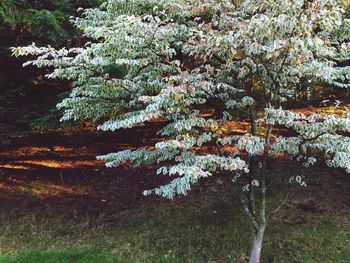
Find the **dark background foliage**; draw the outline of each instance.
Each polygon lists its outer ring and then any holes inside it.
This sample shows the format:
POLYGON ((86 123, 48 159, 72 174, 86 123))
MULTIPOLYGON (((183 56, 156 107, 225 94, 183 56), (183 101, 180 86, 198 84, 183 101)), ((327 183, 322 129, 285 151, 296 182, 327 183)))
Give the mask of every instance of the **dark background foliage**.
POLYGON ((56 129, 59 125, 60 112, 55 108, 56 103, 66 96, 67 96, 69 89, 68 83, 56 81, 48 81, 44 79, 45 70, 40 70, 33 68, 22 68, 23 60, 12 58, 8 47, 28 45, 34 42, 38 45, 50 45, 58 48, 64 46, 68 47, 79 46, 82 40, 80 35, 69 22, 69 17, 79 15, 77 9, 80 7, 86 8, 98 6, 102 0, 0 0, 0 7, 0 127, 0 134, 7 137, 19 133, 26 133, 39 130, 56 129))

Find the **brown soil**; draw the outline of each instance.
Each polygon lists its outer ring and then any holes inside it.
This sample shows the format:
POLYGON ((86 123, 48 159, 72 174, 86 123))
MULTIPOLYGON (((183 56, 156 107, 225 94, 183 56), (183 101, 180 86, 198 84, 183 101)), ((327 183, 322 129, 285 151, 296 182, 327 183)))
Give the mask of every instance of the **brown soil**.
MULTIPOLYGON (((150 126, 145 126, 109 133, 82 131, 75 133, 54 133, 22 137, 14 137, 9 144, 0 148, 0 209, 5 207, 30 208, 39 208, 43 211, 51 211, 69 213, 82 211, 93 214, 101 213, 118 213, 127 209, 142 208, 147 202, 166 202, 160 198, 152 197, 143 197, 142 190, 150 189, 165 183, 169 178, 155 174, 155 167, 133 167, 126 165, 116 168, 106 168, 103 162, 96 160, 96 156, 127 149, 135 149, 141 146, 152 148, 160 138, 155 132, 164 124, 160 123, 154 123, 150 126)), ((316 187, 332 197, 329 201, 329 207, 333 207, 338 197, 333 194, 337 186, 337 192, 343 196, 348 189, 349 178, 343 171, 335 170, 331 172, 322 165, 318 165, 310 171, 313 175, 310 184, 315 184, 320 178, 315 175, 330 175, 331 185, 330 188, 328 182, 316 187), (339 187, 335 183, 339 182, 339 187)), ((299 199, 292 205, 298 209, 313 212, 324 212, 327 208, 319 206, 318 202, 299 199)), ((274 170, 283 174, 288 169, 288 163, 282 160, 273 163, 274 170)), ((241 123, 238 127, 228 127, 236 133, 242 133, 249 128, 247 124, 241 123)), ((350 202, 345 194, 345 202, 336 202, 341 206, 339 210, 349 207, 350 202)), ((286 129, 277 129, 273 132, 275 136, 289 134, 286 129)), ((215 147, 211 146, 203 150, 207 152, 215 147)), ((230 151, 233 149, 224 149, 230 151)))
POLYGON ((58 133, 12 138, 10 145, 0 147, 0 205, 16 205, 28 207, 53 208, 59 211, 91 210, 91 212, 105 210, 111 212, 117 212, 140 205, 143 198, 142 191, 158 185, 164 178, 155 175, 154 168, 148 167, 134 168, 125 166, 117 168, 106 168, 103 162, 96 160, 96 156, 127 149, 134 149, 142 145, 152 147, 157 140, 156 131, 147 127, 140 127, 132 130, 123 130, 113 133, 84 132, 73 134, 58 133))

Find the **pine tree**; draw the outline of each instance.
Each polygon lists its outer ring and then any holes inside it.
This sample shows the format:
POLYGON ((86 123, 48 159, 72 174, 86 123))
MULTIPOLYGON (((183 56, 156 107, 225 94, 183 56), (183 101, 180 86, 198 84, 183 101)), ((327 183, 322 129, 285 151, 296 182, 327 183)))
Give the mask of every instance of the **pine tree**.
MULTIPOLYGON (((284 199, 276 208, 269 210, 266 206, 267 185, 274 179, 267 165, 268 161, 275 156, 282 156, 291 162, 297 162, 310 167, 318 161, 325 161, 328 166, 342 168, 350 173, 350 115, 301 114, 293 110, 291 104, 300 99, 299 95, 300 87, 311 97, 326 88, 335 91, 349 88, 350 67, 341 63, 350 59, 350 44, 333 37, 335 32, 349 28, 349 21, 343 16, 345 4, 334 0, 280 0, 276 1, 246 0, 240 4, 233 1, 205 0, 190 1, 172 0, 109 0, 99 8, 85 10, 83 17, 75 19, 74 23, 91 41, 81 48, 64 49, 56 50, 50 47, 40 48, 34 45, 13 49, 13 53, 18 56, 31 54, 39 57, 25 64, 55 68, 48 77, 72 80, 74 87, 70 96, 57 106, 65 109, 62 120, 86 118, 100 121, 99 131, 112 131, 129 128, 159 118, 169 120, 159 132, 164 139, 156 144, 154 150, 140 148, 134 151, 128 150, 96 157, 100 160, 105 160, 108 167, 115 167, 128 161, 136 165, 155 163, 165 163, 156 173, 175 177, 170 183, 144 192, 145 195, 154 194, 171 199, 178 195, 186 195, 193 185, 203 178, 214 176, 229 176, 241 190, 241 201, 253 227, 254 238, 250 259, 250 263, 259 262, 267 220, 283 205, 284 199), (250 130, 244 134, 234 134, 226 128, 228 123, 234 123, 243 118, 250 122, 250 130), (271 138, 274 129, 281 126, 293 132, 291 136, 271 138), (215 146, 216 152, 204 153, 197 149, 204 145, 215 146), (237 150, 228 152, 224 150, 228 144, 237 150)), ((287 178, 286 184, 306 185, 304 178, 298 175, 287 178)))
POLYGON ((57 82, 41 80, 46 70, 27 69, 21 69, 22 60, 12 58, 8 48, 15 45, 27 45, 33 42, 33 41, 40 45, 45 45, 49 44, 55 47, 69 46, 70 47, 75 46, 84 40, 79 33, 69 21, 70 17, 77 14, 77 8, 82 6, 86 8, 99 6, 103 1, 97 0, 48 0, 44 1, 32 0, 0 0, 0 7, 0 118, 0 145, 3 138, 11 137, 18 133, 23 134, 27 134, 33 131, 55 129, 59 124, 59 119, 61 112, 55 109, 55 105, 66 93, 69 88, 66 82, 57 82))

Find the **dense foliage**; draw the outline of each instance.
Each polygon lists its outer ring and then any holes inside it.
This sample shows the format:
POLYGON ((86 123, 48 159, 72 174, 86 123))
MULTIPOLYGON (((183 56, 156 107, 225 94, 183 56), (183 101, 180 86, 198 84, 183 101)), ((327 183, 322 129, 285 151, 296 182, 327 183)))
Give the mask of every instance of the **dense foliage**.
POLYGON ((17 42, 33 41, 46 44, 57 45, 67 44, 76 33, 76 32, 69 22, 70 16, 75 15, 78 8, 84 8, 96 6, 99 0, 78 1, 66 0, 51 0, 47 1, 27 0, 4 0, 0 2, 0 33, 5 35, 2 45, 8 41, 14 41, 10 38, 16 38, 17 42))
MULTIPOLYGON (((37 59, 25 64, 55 68, 47 77, 71 80, 74 86, 69 98, 63 100, 58 106, 65 109, 62 120, 94 119, 101 122, 99 129, 105 131, 131 127, 157 119, 167 119, 166 126, 158 132, 165 138, 152 149, 127 150, 97 157, 107 161, 107 167, 117 166, 127 161, 137 165, 144 163, 157 163, 162 164, 156 173, 176 176, 168 184, 145 192, 146 195, 154 193, 171 199, 178 194, 185 195, 200 179, 215 175, 230 176, 242 191, 242 202, 254 228, 255 238, 250 261, 258 263, 267 220, 277 209, 267 210, 265 202, 267 183, 273 181, 267 167, 267 161, 275 156, 282 156, 309 166, 324 159, 329 167, 341 167, 350 173, 350 120, 348 115, 341 116, 316 114, 305 115, 292 110, 292 103, 301 100, 300 91, 309 97, 316 96, 325 90, 334 94, 349 87, 350 67, 345 63, 350 57, 350 46, 348 42, 349 22, 344 15, 344 4, 334 0, 317 0, 313 1, 293 0, 266 1, 248 0, 236 5, 230 1, 205 0, 201 1, 139 1, 109 0, 98 9, 86 9, 82 18, 77 18, 74 23, 91 41, 83 47, 57 50, 51 47, 40 48, 34 45, 12 49, 15 55, 36 55, 37 59), (250 122, 250 129, 243 134, 235 134, 227 128, 229 124, 243 118, 250 122), (289 130, 291 136, 271 139, 274 128, 282 126, 289 130), (205 145, 215 149, 208 153, 197 150, 205 145)), ((305 186, 304 178, 300 176, 285 177, 286 184, 294 183, 305 186)))
POLYGON ((38 128, 53 127, 57 126, 60 114, 55 108, 58 98, 66 97, 64 93, 68 90, 69 86, 61 82, 47 82, 43 77, 46 71, 44 70, 39 71, 35 68, 23 70, 21 65, 23 62, 10 56, 9 47, 16 45, 27 45, 34 41, 40 44, 45 45, 49 44, 56 47, 63 46, 74 46, 81 42, 81 37, 77 30, 69 23, 70 16, 77 15, 77 9, 80 7, 88 7, 97 6, 100 0, 83 1, 61 0, 38 1, 34 0, 1 0, 0 5, 0 66, 1 70, 0 75, 0 135, 11 135, 15 132, 26 132, 33 128, 38 128))

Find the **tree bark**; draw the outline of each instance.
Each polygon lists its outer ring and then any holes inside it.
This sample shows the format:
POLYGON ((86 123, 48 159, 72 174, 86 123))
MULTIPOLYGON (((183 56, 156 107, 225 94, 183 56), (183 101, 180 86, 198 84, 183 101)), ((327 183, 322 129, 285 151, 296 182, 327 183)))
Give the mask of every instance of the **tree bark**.
POLYGON ((250 253, 249 263, 260 263, 261 252, 265 229, 265 225, 260 225, 256 233, 252 247, 251 254, 250 253))

